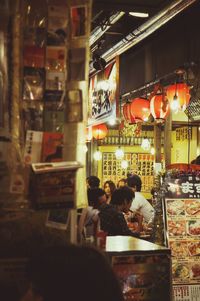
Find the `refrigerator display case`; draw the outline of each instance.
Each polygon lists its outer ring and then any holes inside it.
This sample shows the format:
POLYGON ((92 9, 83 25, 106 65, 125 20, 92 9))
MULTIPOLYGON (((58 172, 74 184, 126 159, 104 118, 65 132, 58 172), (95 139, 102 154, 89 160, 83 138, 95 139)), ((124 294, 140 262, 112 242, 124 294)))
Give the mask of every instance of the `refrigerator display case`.
POLYGON ((144 240, 126 236, 111 236, 106 238, 106 246, 105 250, 114 271, 119 281, 126 301, 130 301, 134 300, 141 301, 172 301, 172 288, 171 265, 171 254, 170 249, 149 242, 144 240))

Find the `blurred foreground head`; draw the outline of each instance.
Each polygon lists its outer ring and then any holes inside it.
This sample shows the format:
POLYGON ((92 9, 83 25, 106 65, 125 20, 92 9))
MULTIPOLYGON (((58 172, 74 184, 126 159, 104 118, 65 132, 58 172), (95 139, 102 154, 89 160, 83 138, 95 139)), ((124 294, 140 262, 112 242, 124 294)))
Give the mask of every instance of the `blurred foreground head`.
POLYGON ((78 301, 82 300, 93 301, 123 301, 122 293, 117 280, 109 264, 104 256, 98 251, 91 247, 70 245, 68 246, 59 246, 47 248, 30 260, 27 271, 30 284, 29 289, 21 300, 22 301, 78 301))

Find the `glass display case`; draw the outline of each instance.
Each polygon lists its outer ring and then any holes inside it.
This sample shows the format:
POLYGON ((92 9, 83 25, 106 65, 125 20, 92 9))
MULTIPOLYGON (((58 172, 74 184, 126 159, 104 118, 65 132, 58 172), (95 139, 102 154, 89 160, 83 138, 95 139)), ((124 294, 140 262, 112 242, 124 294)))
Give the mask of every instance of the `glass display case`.
POLYGON ((106 253, 112 265, 114 271, 120 283, 126 301, 130 301, 134 300, 141 301, 172 301, 172 288, 171 265, 171 254, 170 249, 148 242, 144 240, 126 236, 109 236, 106 241, 106 253))

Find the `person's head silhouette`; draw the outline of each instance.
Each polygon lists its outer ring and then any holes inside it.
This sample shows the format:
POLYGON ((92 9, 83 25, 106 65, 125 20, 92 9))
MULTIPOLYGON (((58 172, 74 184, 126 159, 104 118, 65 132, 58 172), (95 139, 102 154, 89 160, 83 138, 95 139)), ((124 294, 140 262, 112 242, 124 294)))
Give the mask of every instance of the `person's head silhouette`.
POLYGON ((68 246, 61 246, 51 247, 44 250, 38 255, 31 259, 27 271, 28 277, 30 284, 29 289, 21 300, 22 301, 67 301, 65 300, 76 301, 84 300, 91 301, 109 301, 113 300, 118 301, 123 301, 122 293, 118 282, 109 264, 104 256, 98 251, 91 247, 70 245, 68 246))

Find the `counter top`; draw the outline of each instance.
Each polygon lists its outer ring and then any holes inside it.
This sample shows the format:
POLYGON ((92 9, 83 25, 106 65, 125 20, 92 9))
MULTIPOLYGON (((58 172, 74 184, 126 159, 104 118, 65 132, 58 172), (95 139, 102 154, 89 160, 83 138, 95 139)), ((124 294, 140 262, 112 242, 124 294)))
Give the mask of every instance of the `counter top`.
POLYGON ((140 239, 128 236, 107 236, 106 240, 106 244, 105 251, 109 253, 116 253, 120 252, 127 253, 135 253, 140 254, 145 253, 143 254, 150 253, 158 253, 171 254, 171 250, 165 247, 140 239))

